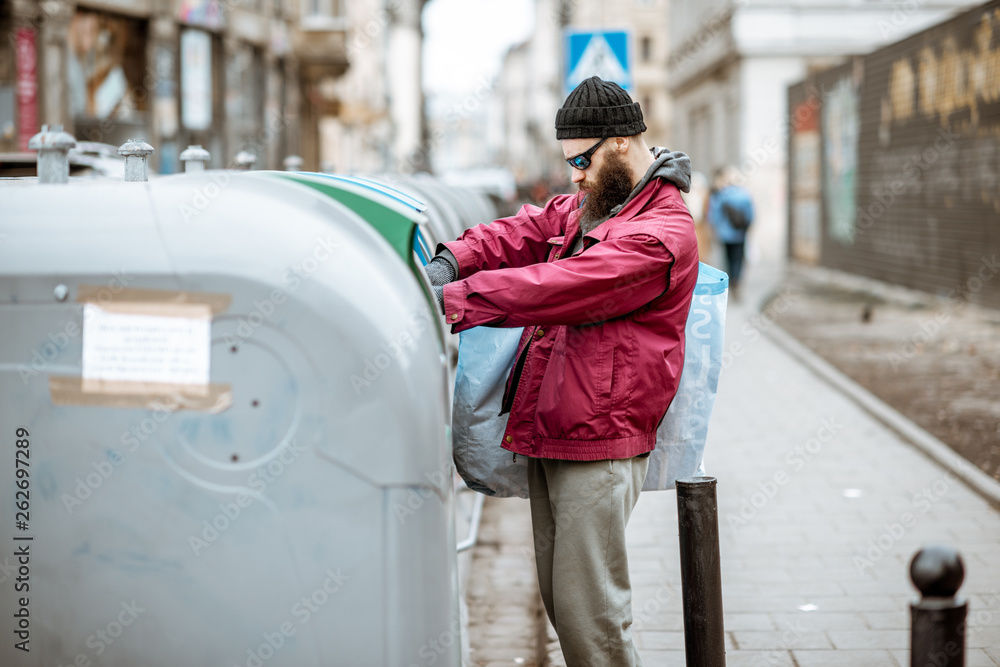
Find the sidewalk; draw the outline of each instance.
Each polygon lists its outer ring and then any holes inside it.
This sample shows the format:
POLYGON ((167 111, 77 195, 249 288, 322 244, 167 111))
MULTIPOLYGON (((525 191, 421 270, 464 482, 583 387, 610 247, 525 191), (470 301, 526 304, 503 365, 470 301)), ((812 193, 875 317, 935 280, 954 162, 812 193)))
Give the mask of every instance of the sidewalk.
MULTIPOLYGON (((768 324, 752 318, 780 275, 759 266, 751 268, 743 304, 730 304, 726 348, 731 357, 721 380, 706 453, 706 471, 718 479, 723 584, 728 665, 796 665, 803 667, 835 665, 909 665, 909 602, 917 595, 908 577, 909 559, 922 544, 948 542, 961 550, 967 571, 961 593, 970 600, 967 666, 1000 665, 1000 514, 943 468, 932 461, 782 349, 762 332, 768 324)), ((628 528, 635 633, 646 667, 684 664, 675 492, 643 493, 628 528)))

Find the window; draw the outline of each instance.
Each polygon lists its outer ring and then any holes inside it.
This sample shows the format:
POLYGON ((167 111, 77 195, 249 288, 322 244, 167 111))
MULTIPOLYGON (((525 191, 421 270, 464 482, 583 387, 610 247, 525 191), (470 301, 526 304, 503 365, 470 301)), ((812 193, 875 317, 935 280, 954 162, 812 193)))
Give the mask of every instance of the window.
POLYGON ((691 158, 693 163, 702 165, 706 167, 718 164, 715 158, 713 135, 714 125, 710 106, 706 104, 695 107, 689 112, 689 134, 687 138, 688 154, 691 158))
POLYGON ((346 0, 303 0, 302 27, 307 30, 341 30, 347 28, 347 20, 345 8, 346 0))
POLYGON ((649 62, 652 58, 652 41, 650 37, 646 36, 641 38, 640 45, 641 58, 643 62, 649 62))

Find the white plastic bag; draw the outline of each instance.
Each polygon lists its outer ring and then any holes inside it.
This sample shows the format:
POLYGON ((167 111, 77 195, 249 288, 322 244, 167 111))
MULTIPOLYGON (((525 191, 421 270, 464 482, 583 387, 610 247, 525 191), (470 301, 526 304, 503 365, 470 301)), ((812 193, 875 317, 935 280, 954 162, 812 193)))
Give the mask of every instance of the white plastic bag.
MULTIPOLYGON (((460 333, 453 416, 453 455, 457 470, 469 487, 489 496, 528 498, 526 457, 515 460, 511 452, 502 448, 501 441, 509 415, 499 415, 506 381, 513 366, 522 329, 478 327, 460 333)), ((724 341, 725 317, 729 277, 723 272, 700 263, 698 279, 686 326, 685 360, 677 393, 658 429, 656 448, 652 451, 643 490, 672 489, 677 479, 704 474, 702 459, 709 420, 717 391, 724 341)))

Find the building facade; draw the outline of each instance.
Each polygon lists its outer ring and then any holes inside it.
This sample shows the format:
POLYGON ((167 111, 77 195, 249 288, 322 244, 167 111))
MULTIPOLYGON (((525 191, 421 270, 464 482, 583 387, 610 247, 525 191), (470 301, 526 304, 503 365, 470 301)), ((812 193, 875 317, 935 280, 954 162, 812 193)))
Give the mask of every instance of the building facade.
POLYGON ((0 45, 0 151, 27 150, 27 140, 44 124, 61 124, 79 140, 119 145, 131 137, 142 137, 156 148, 152 164, 163 174, 180 170, 178 154, 190 144, 201 144, 212 153, 212 167, 228 166, 240 150, 256 154, 256 168, 281 168, 285 156, 301 155, 307 170, 328 166, 346 171, 381 170, 420 146, 422 115, 419 72, 419 10, 424 0, 39 0, 0 0, 0 30, 11 37, 0 45), (387 61, 416 53, 416 66, 394 79, 387 61))
POLYGON ((327 96, 340 102, 336 112, 323 117, 320 122, 318 142, 322 155, 320 166, 323 170, 347 173, 408 172, 426 170, 426 126, 421 72, 423 35, 420 16, 427 0, 350 0, 347 9, 347 53, 349 68, 343 76, 327 79, 323 85, 327 96))
POLYGON ((787 106, 787 86, 855 54, 861 54, 926 28, 976 3, 934 1, 906 3, 876 2, 812 2, 801 0, 755 2, 724 0, 671 0, 670 52, 666 62, 672 99, 674 147, 691 155, 694 168, 708 175, 724 165, 734 165, 754 197, 757 213, 756 227, 750 239, 752 256, 779 261, 785 257, 787 242, 787 140, 790 128, 787 106))

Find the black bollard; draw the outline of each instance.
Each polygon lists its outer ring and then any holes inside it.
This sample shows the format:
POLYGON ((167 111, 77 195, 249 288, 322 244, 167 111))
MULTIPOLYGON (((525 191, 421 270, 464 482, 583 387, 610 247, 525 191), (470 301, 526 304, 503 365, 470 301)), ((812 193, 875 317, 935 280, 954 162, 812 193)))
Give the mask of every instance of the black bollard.
POLYGON ((964 599, 955 597, 964 579, 964 563, 957 550, 943 545, 930 545, 922 548, 914 556, 910 564, 910 578, 921 594, 921 599, 911 604, 911 667, 965 667, 965 628, 968 605, 964 599))
POLYGON ((718 516, 716 489, 717 480, 712 477, 695 477, 676 481, 679 525, 680 558, 686 657, 687 667, 725 667, 725 649, 718 516))

